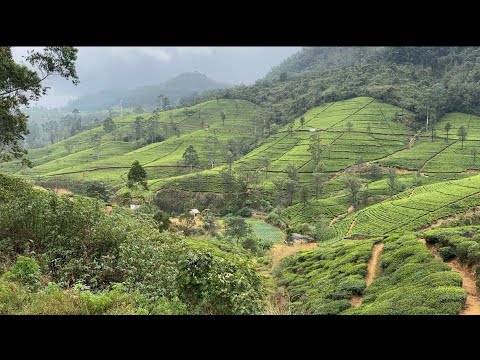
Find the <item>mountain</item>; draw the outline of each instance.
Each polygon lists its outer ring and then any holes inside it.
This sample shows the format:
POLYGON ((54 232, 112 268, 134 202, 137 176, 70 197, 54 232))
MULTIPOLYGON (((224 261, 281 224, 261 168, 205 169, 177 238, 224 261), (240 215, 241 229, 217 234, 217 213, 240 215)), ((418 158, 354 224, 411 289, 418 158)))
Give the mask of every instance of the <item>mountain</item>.
POLYGON ((221 89, 229 87, 229 84, 218 82, 209 78, 205 75, 197 72, 190 72, 188 73, 183 73, 161 84, 138 87, 134 89, 108 89, 92 94, 82 96, 72 101, 67 105, 66 110, 73 110, 75 107, 81 111, 95 111, 107 109, 119 105, 121 100, 124 107, 135 107, 140 106, 145 109, 151 110, 157 105, 157 97, 162 94, 168 97, 172 104, 177 104, 183 98, 188 102, 192 101, 196 94, 206 90, 221 89))

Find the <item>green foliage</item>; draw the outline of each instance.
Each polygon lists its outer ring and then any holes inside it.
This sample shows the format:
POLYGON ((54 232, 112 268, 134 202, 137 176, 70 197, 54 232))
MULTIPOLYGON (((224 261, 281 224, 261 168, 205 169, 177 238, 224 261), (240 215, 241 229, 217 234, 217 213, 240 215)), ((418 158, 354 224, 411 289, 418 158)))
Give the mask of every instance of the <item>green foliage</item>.
POLYGON ((38 288, 40 284, 40 279, 41 273, 39 265, 34 258, 27 257, 23 256, 19 256, 16 261, 4 275, 2 275, 3 278, 9 281, 17 282, 29 288, 34 289, 38 288))
POLYGON ((451 315, 458 314, 466 301, 466 292, 462 288, 462 279, 458 274, 451 271, 447 265, 435 259, 425 246, 412 234, 393 235, 384 240, 385 245, 380 257, 380 267, 382 272, 365 292, 363 302, 360 307, 346 311, 345 314, 375 314, 394 315, 399 314, 403 315, 416 314, 447 314, 451 315))
POLYGON ((132 165, 127 176, 128 180, 136 182, 140 182, 146 179, 147 175, 145 170, 139 162, 140 161, 136 160, 132 163, 132 165))
POLYGON ((247 218, 252 216, 252 210, 248 207, 243 207, 238 213, 238 215, 242 217, 246 217, 247 218))
POLYGON ((279 285, 287 286, 291 299, 290 311, 294 314, 338 314, 350 307, 348 299, 354 295, 358 295, 363 293, 365 286, 364 278, 366 274, 368 261, 374 240, 366 240, 361 242, 355 241, 345 241, 329 247, 322 246, 315 250, 300 252, 283 260, 279 274, 279 285))
POLYGON ((456 256, 455 250, 453 247, 449 246, 446 246, 439 248, 439 253, 443 260, 444 261, 450 260, 456 256))
POLYGON ((252 227, 248 224, 244 218, 234 216, 226 217, 224 221, 225 231, 225 236, 230 237, 236 238, 238 242, 238 240, 247 236, 253 232, 252 227))
POLYGON ((153 217, 157 224, 158 228, 160 232, 164 231, 168 229, 171 223, 169 216, 167 213, 161 210, 157 210, 159 211, 156 211, 153 217))

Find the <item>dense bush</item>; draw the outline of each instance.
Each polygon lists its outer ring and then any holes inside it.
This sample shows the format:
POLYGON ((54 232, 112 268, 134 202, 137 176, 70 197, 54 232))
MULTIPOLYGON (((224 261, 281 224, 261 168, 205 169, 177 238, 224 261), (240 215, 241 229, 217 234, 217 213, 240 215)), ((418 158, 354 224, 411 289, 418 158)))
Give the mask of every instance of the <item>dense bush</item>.
POLYGON ((252 210, 248 207, 243 207, 238 213, 239 216, 246 217, 251 217, 252 215, 252 210))
POLYGON ((456 256, 456 254, 454 248, 450 246, 447 246, 439 248, 439 253, 443 260, 446 261, 456 256))

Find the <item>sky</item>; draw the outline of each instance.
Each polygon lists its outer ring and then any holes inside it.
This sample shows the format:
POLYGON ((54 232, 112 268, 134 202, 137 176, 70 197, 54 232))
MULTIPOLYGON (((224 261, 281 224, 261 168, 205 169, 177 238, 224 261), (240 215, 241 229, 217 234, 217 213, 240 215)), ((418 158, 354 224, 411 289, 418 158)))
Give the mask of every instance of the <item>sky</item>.
MULTIPOLYGON (((145 85, 159 84, 183 72, 198 71, 217 81, 229 83, 234 85, 243 84, 250 84, 262 77, 273 67, 300 49, 299 47, 78 47, 78 56, 76 66, 80 82, 79 86, 74 86, 71 82, 58 77, 45 80, 45 85, 50 86, 48 94, 41 99, 38 105, 49 107, 65 106, 68 101, 81 95, 94 93, 101 90, 115 88, 133 88, 145 85)), ((22 62, 22 56, 26 55, 27 51, 34 49, 38 50, 42 48, 22 47, 14 47, 12 51, 16 62, 22 62)))

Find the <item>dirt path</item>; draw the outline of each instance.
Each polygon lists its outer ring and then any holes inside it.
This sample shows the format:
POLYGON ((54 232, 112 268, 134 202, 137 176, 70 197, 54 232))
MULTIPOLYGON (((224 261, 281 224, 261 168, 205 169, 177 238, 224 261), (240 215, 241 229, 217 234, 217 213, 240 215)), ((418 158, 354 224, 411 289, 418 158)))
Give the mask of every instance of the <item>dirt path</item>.
POLYGON ((272 268, 276 268, 284 257, 291 255, 299 251, 304 250, 311 250, 317 248, 318 244, 316 243, 295 243, 290 246, 284 243, 280 243, 272 246, 267 252, 267 256, 271 257, 272 261, 272 268))
MULTIPOLYGON (((378 243, 373 246, 367 269, 366 280, 365 278, 366 284, 366 288, 368 288, 377 276, 379 268, 380 262, 380 256, 383 249, 384 245, 383 243, 378 243)), ((362 305, 363 301, 363 296, 354 295, 350 300, 351 307, 358 307, 362 305)))
POLYGON ((474 207, 476 208, 469 209, 466 211, 459 213, 446 217, 438 219, 430 224, 420 229, 420 230, 424 231, 425 230, 431 230, 439 227, 445 223, 446 222, 452 221, 457 219, 462 216, 466 216, 467 217, 475 214, 480 211, 480 207, 474 207))
MULTIPOLYGON (((461 310, 459 315, 480 315, 480 293, 476 285, 476 281, 475 276, 468 268, 460 263, 457 258, 445 262, 452 270, 460 275, 462 279, 462 286, 467 293, 467 297, 465 306, 461 310)), ((420 239, 421 242, 427 246, 427 247, 437 260, 443 261, 441 257, 439 256, 437 246, 427 243, 424 239, 420 239)))
POLYGON ((342 219, 354 211, 354 207, 352 204, 347 210, 347 212, 340 215, 334 218, 330 221, 330 225, 332 225, 337 222, 337 221, 342 219))

